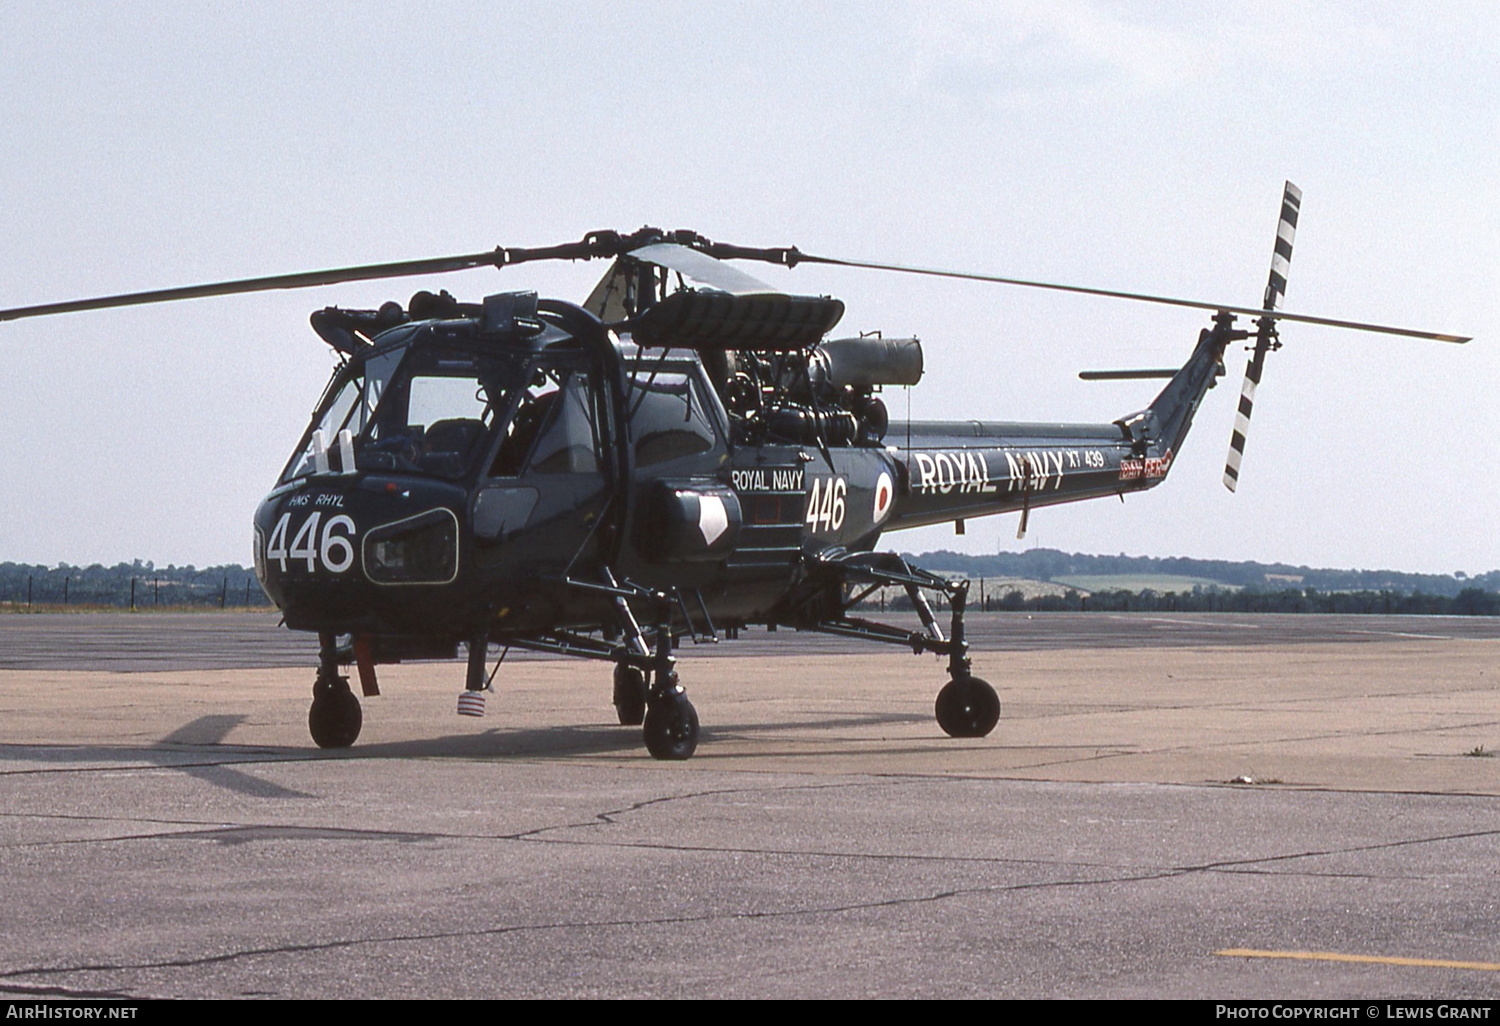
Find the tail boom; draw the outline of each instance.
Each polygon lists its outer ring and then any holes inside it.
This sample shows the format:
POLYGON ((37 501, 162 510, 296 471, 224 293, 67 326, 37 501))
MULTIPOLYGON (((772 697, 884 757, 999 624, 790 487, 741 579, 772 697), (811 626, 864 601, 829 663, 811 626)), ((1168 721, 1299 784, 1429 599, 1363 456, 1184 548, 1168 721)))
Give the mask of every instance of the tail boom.
MULTIPOLYGON (((1215 327, 1202 332, 1191 356, 1147 408, 1107 424, 1010 423, 1006 422, 912 422, 901 445, 891 446, 891 453, 906 472, 885 530, 909 528, 1034 508, 1146 490, 1163 482, 1189 431, 1196 408, 1221 371, 1226 344, 1246 334, 1234 328, 1232 314, 1215 317, 1215 327)), ((892 425, 891 436, 900 435, 901 425, 892 425)))
POLYGON ((902 529, 1139 491, 1160 483, 1170 467, 1173 454, 1135 445, 1121 424, 1076 425, 970 422, 913 423, 910 446, 897 447, 893 454, 904 467, 907 486, 899 495, 886 530, 902 529))

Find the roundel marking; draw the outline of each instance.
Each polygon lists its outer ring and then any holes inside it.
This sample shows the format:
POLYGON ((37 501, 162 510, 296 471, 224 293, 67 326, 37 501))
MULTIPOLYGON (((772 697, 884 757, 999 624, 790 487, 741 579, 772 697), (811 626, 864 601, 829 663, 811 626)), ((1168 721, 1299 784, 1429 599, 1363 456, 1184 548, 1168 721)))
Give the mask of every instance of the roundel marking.
POLYGON ((879 476, 874 490, 873 503, 873 519, 876 524, 881 523, 889 513, 891 509, 894 495, 892 479, 888 473, 882 472, 879 476))

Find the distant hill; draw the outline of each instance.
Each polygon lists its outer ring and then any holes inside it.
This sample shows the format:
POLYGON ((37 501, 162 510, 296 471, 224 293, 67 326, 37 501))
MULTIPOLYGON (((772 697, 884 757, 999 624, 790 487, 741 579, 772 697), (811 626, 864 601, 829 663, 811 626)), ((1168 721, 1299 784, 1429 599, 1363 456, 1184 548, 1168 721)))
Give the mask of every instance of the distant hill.
POLYGON ((1500 569, 1476 576, 1403 573, 1389 570, 1353 570, 1177 557, 1114 556, 1067 553, 1052 549, 1034 549, 1023 552, 977 555, 940 551, 909 557, 927 569, 979 578, 1019 578, 1052 582, 1088 591, 1121 589, 1125 591, 1214 589, 1279 592, 1289 589, 1314 589, 1321 592, 1386 592, 1398 595, 1417 594, 1454 597, 1467 590, 1500 591, 1500 569))

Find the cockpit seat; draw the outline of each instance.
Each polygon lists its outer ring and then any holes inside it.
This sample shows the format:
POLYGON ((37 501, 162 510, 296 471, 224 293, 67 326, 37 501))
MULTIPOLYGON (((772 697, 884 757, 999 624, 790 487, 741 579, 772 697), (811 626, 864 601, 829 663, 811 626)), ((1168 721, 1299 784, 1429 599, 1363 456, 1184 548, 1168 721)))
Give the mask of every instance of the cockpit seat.
POLYGON ((424 469, 450 476, 458 476, 467 464, 469 452, 485 430, 483 422, 477 419, 463 418, 454 418, 437 421, 428 426, 422 438, 420 463, 424 469))
POLYGON ((433 453, 440 452, 454 453, 461 456, 466 454, 485 429, 481 420, 467 418, 456 418, 436 421, 427 428, 423 441, 423 450, 433 453))

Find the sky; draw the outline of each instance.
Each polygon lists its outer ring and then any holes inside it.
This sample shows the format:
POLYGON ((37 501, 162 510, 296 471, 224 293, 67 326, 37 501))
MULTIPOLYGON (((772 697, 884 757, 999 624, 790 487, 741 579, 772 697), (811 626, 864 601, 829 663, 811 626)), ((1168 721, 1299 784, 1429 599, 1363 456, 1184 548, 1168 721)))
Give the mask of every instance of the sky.
MULTIPOLYGON (((598 228, 687 227, 716 240, 1255 306, 1264 290, 1284 179, 1305 192, 1284 309, 1476 336, 1467 347, 1287 324, 1260 391, 1237 495, 1219 483, 1244 361, 1236 351, 1165 484, 1147 494, 1035 511, 1022 541, 1013 515, 887 536, 898 550, 1015 551, 1026 547, 1430 572, 1500 568, 1500 475, 1496 475, 1500 226, 1500 9, 1489 3, 1162 2, 554 3, 151 4, 57 2, 0 6, 0 307, 259 275, 569 241, 598 228)), ((0 324, 0 562, 250 563, 251 514, 289 456, 334 362, 306 319, 321 306, 371 307, 432 287, 469 299, 516 288, 581 301, 604 266, 582 262, 234 297, 0 324)), ((1180 363, 1207 322, 1203 313, 1029 290, 810 266, 745 269, 789 291, 838 295, 849 308, 839 331, 921 337, 928 371, 920 386, 885 395, 897 417, 1104 422, 1147 405, 1153 382, 1081 383, 1077 370, 1180 363)))

